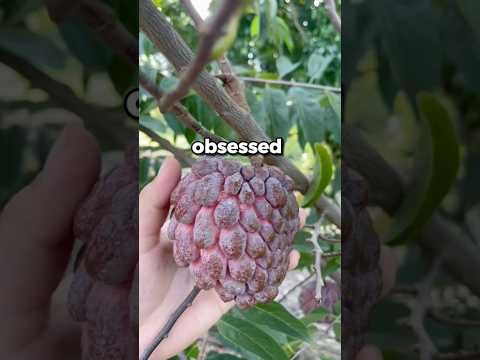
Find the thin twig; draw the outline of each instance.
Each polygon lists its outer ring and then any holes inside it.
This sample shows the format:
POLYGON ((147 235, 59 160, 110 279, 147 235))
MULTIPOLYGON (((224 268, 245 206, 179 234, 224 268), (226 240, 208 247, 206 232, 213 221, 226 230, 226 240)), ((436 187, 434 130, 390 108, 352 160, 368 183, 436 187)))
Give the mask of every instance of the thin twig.
POLYGON ((328 91, 337 93, 341 93, 341 89, 336 87, 321 85, 311 84, 299 82, 282 80, 266 79, 257 78, 251 77, 244 77, 240 76, 239 79, 247 82, 267 84, 286 86, 293 87, 299 87, 312 89, 319 90, 328 91))
POLYGON ((471 351, 473 352, 469 352, 447 353, 439 353, 434 356, 434 360, 476 360, 480 359, 480 352, 478 351, 471 351))
POLYGON ((340 34, 341 32, 341 21, 340 17, 337 12, 336 7, 335 0, 323 0, 323 5, 327 13, 327 14, 335 28, 340 34))
MULTIPOLYGON (((179 103, 175 103, 170 112, 180 121, 187 127, 194 131, 203 137, 208 138, 215 142, 226 141, 221 137, 212 133, 202 126, 184 106, 179 103)), ((140 69, 139 74, 139 82, 143 88, 151 94, 157 102, 160 107, 162 95, 164 95, 161 89, 156 86, 152 83, 144 73, 140 69)), ((163 110, 160 108, 160 110, 163 114, 163 110)))
POLYGON ((200 349, 199 353, 198 360, 205 360, 208 354, 208 331, 204 336, 200 345, 200 349))
POLYGON ((54 79, 34 66, 29 62, 22 58, 5 50, 0 50, 0 62, 6 65, 14 70, 29 81, 32 88, 41 89, 47 93, 51 101, 80 117, 84 122, 87 128, 94 129, 100 137, 109 138, 113 140, 115 146, 123 146, 125 142, 133 133, 127 129, 123 131, 126 116, 123 110, 120 112, 114 109, 104 107, 84 101, 77 96, 70 87, 54 79), (122 129, 122 131, 111 132, 112 127, 122 129))
POLYGON ((186 352, 181 351, 183 352, 178 353, 177 356, 180 360, 188 360, 188 358, 185 353, 186 352))
POLYGON ((167 321, 167 322, 156 336, 153 341, 149 344, 143 353, 140 357, 140 360, 148 360, 151 355, 163 340, 168 337, 169 333, 177 321, 180 317, 192 304, 194 300, 201 291, 198 287, 195 286, 182 303, 178 307, 173 313, 167 321))
POLYGON ((332 258, 337 257, 342 255, 343 254, 339 251, 334 251, 332 252, 323 252, 322 254, 322 258, 332 258))
POLYGON ((315 260, 314 267, 316 274, 316 282, 315 295, 315 299, 320 303, 322 299, 322 289, 324 285, 324 282, 322 274, 322 259, 323 251, 318 242, 318 239, 321 232, 321 224, 323 221, 323 219, 316 223, 311 237, 308 241, 312 243, 315 256, 315 260))
POLYGON ((177 101, 186 95, 206 65, 210 62, 212 51, 217 40, 224 35, 223 31, 225 26, 243 4, 243 0, 224 0, 213 19, 205 27, 196 56, 181 78, 177 87, 171 92, 165 95, 161 103, 161 108, 167 110, 177 101))
MULTIPOLYGON (((323 235, 324 234, 319 234, 319 239, 321 239, 323 241, 334 244, 339 244, 342 242, 341 239, 330 238, 323 235)), ((312 230, 314 230, 316 226, 307 224, 303 227, 312 230)))
POLYGON ((430 310, 427 315, 429 317, 437 322, 456 327, 480 327, 480 321, 478 320, 472 320, 455 318, 449 317, 432 310, 430 310))
POLYGON ((139 123, 139 130, 144 133, 148 136, 154 141, 158 143, 163 149, 168 151, 172 153, 179 161, 185 164, 190 166, 193 164, 194 160, 188 153, 183 150, 172 145, 170 142, 163 138, 155 132, 147 127, 139 123))
POLYGON ((305 43, 307 39, 305 32, 300 23, 298 13, 296 8, 294 4, 290 4, 290 6, 289 7, 292 19, 293 22, 295 27, 299 33, 301 37, 303 42, 305 43))
POLYGON ((417 295, 416 299, 407 301, 406 303, 410 309, 411 313, 409 315, 403 322, 410 327, 417 338, 418 342, 418 349, 421 360, 431 360, 438 351, 425 327, 425 317, 431 305, 431 290, 435 280, 441 268, 442 262, 442 257, 437 257, 433 262, 429 271, 423 280, 416 285, 417 291, 417 295))
POLYGON ((199 30, 203 24, 204 22, 203 18, 202 18, 193 5, 191 1, 192 0, 181 0, 180 2, 187 13, 193 21, 197 30, 199 30))
MULTIPOLYGON (((219 57, 218 64, 223 75, 223 79, 222 79, 224 87, 227 92, 234 101, 245 110, 250 112, 250 109, 245 97, 243 84, 236 75, 230 62, 224 53, 219 57)), ((190 0, 181 0, 182 4, 185 10, 193 20, 198 31, 202 28, 204 21, 192 4, 190 0)))

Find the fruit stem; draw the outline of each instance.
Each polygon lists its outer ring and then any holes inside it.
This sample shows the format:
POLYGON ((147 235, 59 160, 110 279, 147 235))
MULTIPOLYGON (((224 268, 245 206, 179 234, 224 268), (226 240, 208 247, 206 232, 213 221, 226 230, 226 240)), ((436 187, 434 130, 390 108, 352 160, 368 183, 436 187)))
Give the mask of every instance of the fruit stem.
POLYGON ((202 290, 195 286, 185 299, 177 308, 171 315, 166 323, 151 343, 147 347, 146 349, 140 357, 139 360, 148 360, 151 355, 164 339, 168 337, 169 333, 181 315, 185 312, 187 308, 191 306, 194 300, 200 292, 202 290))

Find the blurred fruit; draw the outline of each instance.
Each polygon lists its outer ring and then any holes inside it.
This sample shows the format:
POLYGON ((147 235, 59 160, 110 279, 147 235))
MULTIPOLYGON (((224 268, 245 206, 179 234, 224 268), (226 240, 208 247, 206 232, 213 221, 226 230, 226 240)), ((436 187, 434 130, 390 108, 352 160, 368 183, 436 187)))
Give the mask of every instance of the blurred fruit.
POLYGON ((75 263, 75 273, 68 297, 68 305, 71 316, 77 321, 82 322, 82 359, 120 359, 138 359, 138 276, 135 275, 138 261, 138 147, 132 146, 126 151, 126 160, 124 164, 114 169, 99 180, 86 200, 79 208, 74 221, 75 236, 84 244, 75 263))
POLYGON ((379 266, 380 250, 380 242, 374 230, 367 210, 368 192, 366 184, 363 178, 344 164, 342 168, 342 295, 342 359, 352 360, 365 343, 365 339, 370 311, 380 296, 382 285, 381 271, 379 266))
POLYGON ((341 291, 337 283, 331 280, 325 280, 325 284, 322 288, 321 295, 321 300, 317 301, 315 297, 316 289, 316 281, 309 282, 301 291, 299 297, 299 303, 300 307, 305 314, 307 314, 316 309, 322 307, 332 312, 333 307, 338 300, 340 300, 341 291))

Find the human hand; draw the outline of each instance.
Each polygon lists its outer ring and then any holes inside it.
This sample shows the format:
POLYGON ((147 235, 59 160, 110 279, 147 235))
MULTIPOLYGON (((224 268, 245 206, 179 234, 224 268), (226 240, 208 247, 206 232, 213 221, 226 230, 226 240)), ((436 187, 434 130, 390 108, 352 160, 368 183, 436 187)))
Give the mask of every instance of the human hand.
POLYGON ((0 295, 0 308, 2 312, 2 320, 0 324, 0 359, 77 359, 80 354, 80 329, 69 319, 65 302, 65 290, 70 282, 64 275, 71 253, 73 243, 72 224, 74 214, 80 202, 86 197, 98 176, 100 164, 99 148, 94 138, 79 126, 67 126, 64 130, 51 151, 43 169, 33 182, 13 197, 5 207, 0 217, 0 295))
MULTIPOLYGON (((380 256, 380 266, 382 273, 382 287, 381 298, 385 297, 392 289, 395 283, 398 266, 395 256, 392 249, 386 246, 382 246, 380 256)), ((381 351, 377 347, 373 345, 365 345, 361 350, 356 356, 356 360, 383 360, 383 356, 381 351)))
MULTIPOLYGON (((171 157, 165 160, 156 178, 140 192, 139 215, 139 300, 139 351, 142 353, 178 306, 187 296, 195 285, 188 268, 181 268, 176 265, 173 258, 173 247, 171 241, 167 238, 165 221, 168 215, 170 204, 170 195, 180 179, 181 171, 179 163, 171 157)), ((213 289, 208 291, 202 291, 196 298, 191 307, 186 310, 176 323, 169 335, 152 354, 151 360, 167 359, 177 354, 203 335, 227 312, 234 306, 234 302, 224 303, 213 289)), ((292 251, 290 255, 290 269, 296 268, 299 260, 298 251, 292 251)))

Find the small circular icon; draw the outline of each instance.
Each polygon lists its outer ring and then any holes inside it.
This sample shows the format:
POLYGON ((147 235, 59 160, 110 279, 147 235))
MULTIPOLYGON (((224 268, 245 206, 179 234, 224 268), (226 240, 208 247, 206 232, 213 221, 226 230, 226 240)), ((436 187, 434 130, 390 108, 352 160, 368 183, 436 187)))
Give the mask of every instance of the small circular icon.
POLYGON ((129 116, 133 118, 138 120, 139 118, 139 89, 138 88, 132 90, 128 92, 124 99, 123 105, 125 110, 129 116))

